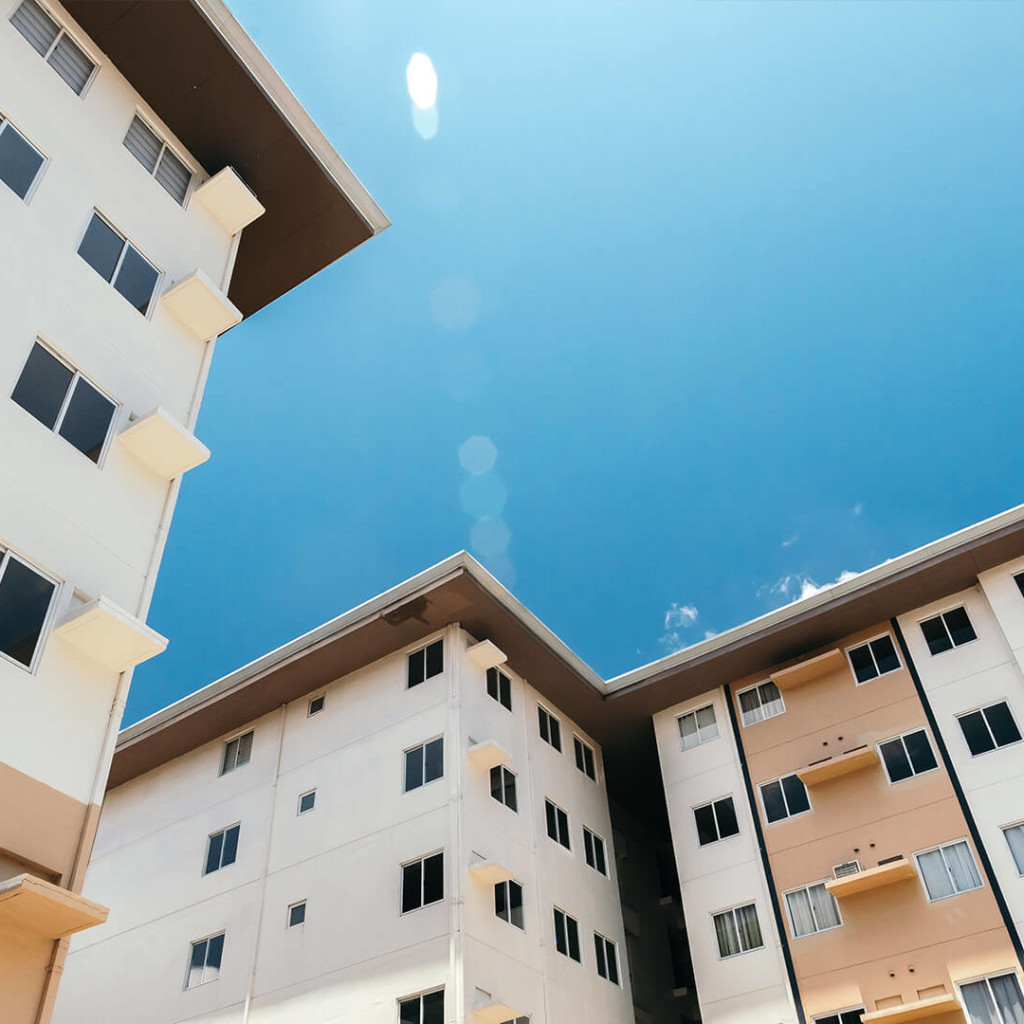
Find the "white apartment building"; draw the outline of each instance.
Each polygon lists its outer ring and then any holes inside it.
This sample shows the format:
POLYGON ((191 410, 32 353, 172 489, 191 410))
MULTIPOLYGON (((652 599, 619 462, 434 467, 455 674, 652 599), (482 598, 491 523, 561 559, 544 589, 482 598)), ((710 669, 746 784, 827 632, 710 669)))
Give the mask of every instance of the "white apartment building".
POLYGON ((182 476, 210 456, 194 431, 216 337, 382 228, 388 222, 219 0, 128 5, 11 0, 0 8, 0 300, 4 311, 0 334, 0 699, 0 988, 4 1022, 48 1020, 70 933, 103 920, 107 908, 79 895, 134 665, 161 652, 168 641, 145 623, 182 476))

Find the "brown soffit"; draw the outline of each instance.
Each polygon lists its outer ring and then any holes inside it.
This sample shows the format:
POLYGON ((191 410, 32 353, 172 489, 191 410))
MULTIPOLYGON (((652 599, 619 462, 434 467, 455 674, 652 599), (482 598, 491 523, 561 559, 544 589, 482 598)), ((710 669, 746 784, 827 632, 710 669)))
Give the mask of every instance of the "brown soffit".
POLYGON ((838 642, 844 637, 974 584, 979 573, 1024 554, 1024 505, 859 574, 850 580, 606 683, 464 551, 126 729, 120 735, 108 784, 111 789, 316 689, 457 621, 478 639, 490 639, 508 655, 510 666, 603 746, 607 760, 638 768, 650 758, 651 714, 724 684, 838 642))
POLYGON ((389 225, 386 217, 220 0, 64 0, 64 7, 210 175, 229 165, 235 168, 266 208, 266 213, 243 231, 228 296, 248 317, 389 225))

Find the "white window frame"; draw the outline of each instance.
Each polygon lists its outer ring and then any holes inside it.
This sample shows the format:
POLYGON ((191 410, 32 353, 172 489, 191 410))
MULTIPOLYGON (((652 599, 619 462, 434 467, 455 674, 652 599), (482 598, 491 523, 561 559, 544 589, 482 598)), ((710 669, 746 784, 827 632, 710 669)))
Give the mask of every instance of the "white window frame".
MULTIPOLYGON (((891 632, 885 631, 848 647, 844 651, 852 675, 856 686, 867 685, 886 675, 901 671, 904 667, 899 646, 891 632), (886 672, 878 671, 878 675, 862 682, 857 679, 856 672, 850 655, 852 651, 867 647, 877 671, 878 664, 870 645, 886 636, 891 642, 898 661, 897 667, 886 672)), ((846 1011, 836 1011, 841 1013, 846 1011)))
POLYGON ((152 179, 156 181, 156 172, 165 151, 168 151, 186 167, 190 174, 187 190, 180 204, 158 181, 156 182, 163 193, 180 209, 187 208, 200 173, 198 166, 191 156, 183 156, 183 151, 168 143, 167 138, 170 133, 166 130, 157 128, 151 115, 137 107, 122 137, 122 147, 136 165, 152 179), (161 143, 161 148, 156 160, 153 171, 147 171, 145 167, 124 143, 136 116, 161 143))
POLYGON ((139 315, 143 315, 145 320, 151 321, 162 296, 162 287, 165 276, 165 271, 139 247, 124 230, 119 227, 97 207, 93 207, 79 236, 75 249, 75 255, 124 302, 139 315), (158 273, 145 315, 141 313, 114 287, 129 245, 158 273), (122 249, 109 280, 102 278, 98 271, 82 257, 79 251, 94 215, 101 220, 123 240, 122 249))
POLYGON ((854 1012, 858 1012, 865 1015, 867 1012, 865 1004, 856 1004, 844 1008, 831 1011, 818 1015, 813 1018, 813 1024, 818 1024, 833 1017, 840 1019, 843 1014, 854 1012))
POLYGON ((798 777, 796 772, 789 772, 785 775, 766 780, 756 784, 759 801, 766 828, 777 825, 812 812, 814 808, 810 798, 810 791, 805 784, 804 788, 808 799, 808 810, 792 813, 787 813, 786 817, 772 821, 768 818, 766 808, 764 804, 762 787, 775 782, 779 782, 782 795, 788 811, 789 809, 784 787, 781 786, 782 779, 791 776, 798 777))
POLYGON ((490 775, 492 771, 497 770, 501 773, 502 785, 501 791, 502 795, 500 800, 490 791, 491 799, 513 813, 519 814, 519 806, 518 773, 514 772, 507 764, 503 763, 492 767, 488 772, 488 787, 490 787, 490 775), (505 799, 506 788, 505 787, 505 775, 511 776, 513 780, 513 789, 515 793, 515 807, 509 807, 505 799))
MULTIPOLYGON (((739 713, 740 721, 743 728, 748 728, 780 716, 786 713, 787 709, 785 702, 784 695, 771 678, 767 678, 736 692, 736 706, 739 713), (746 693, 759 690, 766 682, 776 686, 779 693, 779 702, 781 706, 781 710, 759 718, 755 721, 747 722, 739 698, 746 693)), ((759 709, 763 712, 765 705, 760 704, 759 709)), ((758 697, 760 702, 760 693, 758 697)))
POLYGON ((403 750, 401 761, 401 774, 400 787, 402 795, 418 791, 429 785, 442 781, 445 777, 445 767, 444 754, 442 742, 442 774, 436 778, 429 781, 424 781, 418 786, 411 789, 406 789, 406 763, 407 755, 418 749, 422 750, 421 759, 424 780, 426 772, 426 748, 428 744, 439 739, 443 741, 445 735, 442 733, 435 736, 430 737, 403 750))
POLYGON ((1019 828, 1024 829, 1024 820, 1012 822, 998 827, 1003 835, 1011 861, 1014 865, 1019 877, 1024 877, 1024 867, 1018 866, 1008 839, 1006 834, 1009 830, 1019 828))
POLYGON ((435 635, 425 640, 421 640, 405 649, 401 655, 404 669, 403 678, 403 690, 407 692, 445 674, 449 667, 448 660, 450 656, 446 639, 446 635, 443 631, 440 635, 435 635), (440 672, 433 675, 426 675, 426 650, 437 642, 441 642, 442 658, 442 668, 440 672), (424 656, 424 678, 418 682, 410 685, 409 680, 409 659, 422 650, 424 656))
POLYGON ((231 736, 222 742, 220 750, 219 768, 218 777, 223 777, 236 771, 251 763, 252 759, 252 748, 255 743, 255 728, 248 728, 231 736), (250 732, 253 736, 253 740, 250 746, 250 751, 249 758, 240 765, 237 762, 237 757, 234 765, 228 769, 224 769, 224 761, 227 748, 233 741, 238 740, 250 732))
POLYGON ((307 705, 307 718, 323 713, 326 709, 326 693, 322 692, 310 698, 307 705), (323 702, 321 706, 316 710, 311 709, 315 700, 322 700, 323 702))
MULTIPOLYGON (((595 871, 604 878, 610 878, 609 866, 608 845, 604 838, 586 825, 581 826, 584 837, 583 842, 584 856, 584 860, 588 867, 595 871), (600 843, 602 848, 603 858, 605 865, 605 870, 603 871, 594 864, 590 864, 586 857, 586 836, 588 833, 591 838, 591 848, 595 849, 594 843, 600 843)), ((598 860, 595 855, 594 860, 598 860)))
POLYGON ((886 778, 887 784, 893 786, 912 781, 914 779, 938 770, 941 766, 933 741, 926 727, 922 725, 918 727, 893 736, 886 737, 878 741, 875 745, 876 752, 886 778), (920 732, 924 732, 935 761, 935 767, 921 772, 914 771, 907 778, 895 781, 890 777, 889 768, 882 751, 882 745, 900 739, 908 761, 913 771, 913 764, 906 747, 905 737, 920 732))
POLYGON ((35 675, 38 669, 44 647, 46 646, 63 590, 63 582, 51 573, 44 571, 38 564, 4 542, 0 539, 0 581, 6 571, 7 564, 12 557, 55 586, 46 614, 40 627, 39 637, 30 664, 26 666, 0 650, 0 660, 5 662, 30 675, 35 675))
POLYGON ((704 801, 700 804, 691 806, 691 813, 694 823, 698 849, 704 849, 737 837, 741 835, 740 822, 735 799, 731 792, 712 799, 704 801), (711 807, 718 838, 708 843, 701 844, 699 838, 696 819, 696 811, 706 807, 711 807), (714 805, 725 800, 731 800, 737 824, 737 831, 727 836, 722 836, 716 810, 714 805))
POLYGON ((927 650, 930 657, 935 657, 950 653, 980 641, 981 637, 965 601, 961 601, 946 607, 940 611, 931 612, 917 620, 917 624, 925 650, 927 650), (958 645, 952 643, 952 637, 948 626, 945 620, 945 615, 962 607, 975 634, 974 639, 958 645), (922 624, 936 618, 940 618, 949 640, 952 645, 949 649, 933 654, 922 629, 922 624))
POLYGON ((425 996, 434 994, 438 992, 445 993, 445 985, 433 987, 416 993, 409 994, 396 998, 395 1003, 395 1020, 400 1023, 401 1017, 401 1004, 416 1000, 420 1000, 420 1016, 422 1021, 422 1001, 425 996))
MULTIPOLYGON (((226 945, 226 929, 221 929, 217 931, 189 942, 188 954, 182 988, 183 991, 190 991, 219 980, 220 971, 223 967, 223 948, 222 952, 222 964, 216 977, 208 979, 204 977, 194 985, 190 985, 192 950, 198 943, 207 942, 221 935, 225 936, 224 948, 226 945)), ((203 970, 205 975, 206 967, 205 962, 203 970)))
MULTIPOLYGON (((209 857, 210 843, 215 836, 225 834, 233 828, 237 827, 240 829, 241 821, 239 820, 208 834, 206 843, 204 849, 201 867, 201 877, 218 873, 226 868, 231 866, 231 864, 226 865, 219 863, 217 868, 210 871, 205 870, 209 857)), ((237 852, 236 860, 231 863, 237 863, 237 852)), ((221 853, 223 856, 223 843, 221 853)))
MULTIPOLYGON (((969 985, 1009 976, 1013 976, 1016 980, 1019 988, 1024 992, 1024 981, 1018 968, 1012 968, 1008 970, 999 970, 981 975, 956 980, 954 984, 957 998, 962 1006, 965 1020, 969 1019, 966 1002, 962 994, 962 986, 969 985)), ((998 1004, 995 1000, 990 985, 988 987, 989 995, 998 1012, 998 1004)), ((1014 1024, 1010 1020, 1003 1024, 1014 1024)))
POLYGON ((316 809, 316 800, 317 786, 299 794, 296 805, 297 809, 296 816, 302 816, 310 813, 316 809), (309 795, 313 795, 314 799, 313 805, 303 810, 302 803, 303 799, 309 795))
POLYGON ((843 927, 845 923, 843 919, 839 902, 833 895, 832 898, 839 920, 838 924, 822 928, 817 926, 818 924, 813 903, 808 895, 809 908, 816 927, 813 931, 801 935, 797 935, 795 926, 786 897, 793 893, 804 892, 815 886, 822 885, 828 894, 827 883, 833 879, 826 878, 782 891, 783 902, 793 941, 806 938, 843 927))
MULTIPOLYGON (((761 925, 756 898, 751 898, 721 909, 712 911, 709 916, 712 938, 718 960, 722 961, 731 959, 767 948, 763 926, 761 925), (753 905, 757 920, 759 932, 761 933, 761 945, 747 949, 741 949, 737 953, 722 955, 719 942, 715 919, 719 916, 727 914, 734 914, 738 910, 753 905)), ((739 932, 734 916, 733 920, 738 936, 739 932)))
POLYGON ((675 717, 681 752, 685 752, 719 739, 721 735, 717 720, 717 709, 713 701, 691 709, 675 717), (700 739, 700 727, 696 719, 697 714, 706 708, 710 708, 714 719, 715 735, 705 739, 700 739), (696 729, 695 734, 698 741, 690 746, 684 746, 681 725, 682 720, 690 716, 694 717, 694 722, 696 729))
MULTIPOLYGON (((99 72, 103 62, 97 55, 97 51, 93 49, 91 42, 85 42, 81 33, 68 27, 66 19, 57 15, 49 4, 41 0, 35 0, 39 7, 57 24, 60 29, 52 44, 45 54, 40 54, 25 40, 33 51, 54 72, 67 88, 71 88, 49 63, 50 57, 60 42, 63 35, 67 35, 94 65, 93 69, 79 94, 72 92, 78 100, 84 100, 99 72)), ((15 13, 20 7, 22 0, 15 0, 7 15, 7 24, 21 38, 21 32, 11 23, 15 13)))
MULTIPOLYGON (((939 902, 972 892, 976 892, 985 888, 985 879, 978 864, 977 858, 968 838, 964 836, 913 852, 914 863, 922 888, 929 903, 939 902), (965 844, 971 857, 977 875, 980 880, 980 885, 967 889, 953 892, 945 896, 932 897, 928 890, 924 875, 918 859, 923 855, 958 845, 961 843, 965 844)), ((943 864, 950 878, 951 886, 954 881, 944 855, 943 864)))
MULTIPOLYGON (((572 835, 572 818, 569 812, 549 798, 544 797, 544 835, 557 846, 569 854, 573 854, 572 835), (552 837, 548 831, 547 824, 547 804, 551 804, 556 811, 560 811, 566 816, 566 837, 568 840, 568 845, 563 844, 559 838, 552 837)), ((556 830, 558 821, 556 812, 556 830)))
POLYGON ((574 765, 578 771, 591 781, 596 783, 598 779, 597 755, 595 749, 580 736, 573 732, 573 750, 574 756, 573 761, 574 765), (585 770, 586 762, 586 751, 590 752, 594 775, 592 776, 585 770), (581 768, 576 762, 576 744, 580 744, 584 767, 581 768))
POLYGON ((400 917, 404 917, 422 910, 445 903, 449 898, 449 887, 447 873, 448 866, 444 857, 445 849, 441 847, 402 862, 399 867, 398 880, 398 899, 397 904, 400 917), (439 854, 442 856, 442 895, 440 899, 434 900, 429 903, 423 902, 424 895, 425 873, 423 866, 427 860, 439 854), (421 903, 417 906, 403 911, 404 883, 404 874, 405 868, 417 863, 421 864, 420 893, 421 903))
POLYGON ((51 160, 50 156, 46 153, 8 116, 0 110, 0 135, 9 127, 13 130, 42 158, 42 162, 33 179, 24 197, 14 197, 27 206, 30 203, 38 188, 39 184, 50 164, 51 160))
POLYGON ((509 878, 495 883, 492 893, 500 887, 504 887, 505 892, 506 908, 508 912, 508 918, 503 917, 495 911, 494 917, 524 933, 526 932, 525 917, 526 902, 525 897, 525 885, 517 878, 509 878), (521 908, 523 920, 521 926, 512 921, 510 892, 509 885, 514 884, 519 887, 522 901, 521 908))
POLYGON ((303 916, 303 920, 294 924, 291 921, 291 915, 294 908, 301 906, 306 907, 308 903, 308 899, 303 898, 288 905, 286 913, 286 930, 290 930, 293 928, 304 928, 306 921, 305 910, 303 916))
POLYGON ((485 692, 489 698, 509 713, 513 713, 512 680, 510 675, 497 666, 492 666, 485 671, 485 692), (507 706, 502 699, 502 682, 503 678, 508 684, 508 692, 509 702, 507 706), (490 672, 493 671, 497 694, 490 694, 490 672))
POLYGON ((53 427, 48 428, 16 402, 13 403, 41 427, 60 439, 99 470, 103 468, 121 418, 123 404, 107 390, 101 387, 89 376, 77 368, 76 364, 55 347, 49 340, 40 335, 35 336, 32 347, 22 363, 22 370, 11 392, 12 396, 36 344, 73 373, 53 427), (79 379, 83 380, 98 393, 111 402, 114 408, 98 459, 95 463, 59 433, 79 379))
POLYGON ((595 930, 594 935, 596 939, 600 939, 603 943, 606 968, 606 974, 601 974, 598 962, 595 962, 595 971, 601 979, 618 987, 622 988, 622 975, 620 959, 618 953, 618 944, 603 934, 595 930), (607 964, 609 960, 609 949, 615 965, 616 981, 607 976, 607 964))
MULTIPOLYGON (((556 747, 549 739, 545 739, 540 733, 538 720, 538 735, 542 742, 559 754, 563 753, 562 744, 562 723, 559 717, 552 712, 547 706, 538 702, 537 707, 547 715, 550 720, 554 720, 558 725, 559 745, 556 747)), ((551 733, 549 721, 548 728, 549 738, 551 733)))
POLYGON ((1003 697, 988 701, 984 704, 954 714, 960 732, 960 736, 969 757, 973 758, 985 756, 1018 744, 1024 741, 1024 730, 1022 730, 1008 698, 1003 697), (1022 738, 1002 745, 996 744, 992 749, 975 753, 971 750, 960 722, 962 718, 975 713, 981 713, 982 718, 991 739, 995 743, 995 737, 983 711, 1001 704, 1005 704, 1012 720, 1022 738))
POLYGON ((554 903, 553 908, 552 923, 555 940, 555 951, 557 955, 564 956, 566 960, 583 966, 585 960, 584 943, 582 937, 582 931, 579 920, 559 906, 554 903), (565 930, 566 940, 566 952, 564 953, 557 949, 557 927, 554 916, 554 912, 562 914, 566 922, 565 930), (568 924, 570 920, 575 923, 580 956, 578 960, 571 956, 568 934, 568 924))

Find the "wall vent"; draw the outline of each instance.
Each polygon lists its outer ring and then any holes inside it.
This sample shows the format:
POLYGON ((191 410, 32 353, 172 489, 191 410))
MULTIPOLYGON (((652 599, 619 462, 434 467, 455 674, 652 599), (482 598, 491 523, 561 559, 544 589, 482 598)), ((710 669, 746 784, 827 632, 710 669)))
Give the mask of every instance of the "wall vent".
POLYGON ((861 869, 859 861, 853 860, 835 866, 833 869, 833 875, 835 879, 838 879, 859 873, 861 869))

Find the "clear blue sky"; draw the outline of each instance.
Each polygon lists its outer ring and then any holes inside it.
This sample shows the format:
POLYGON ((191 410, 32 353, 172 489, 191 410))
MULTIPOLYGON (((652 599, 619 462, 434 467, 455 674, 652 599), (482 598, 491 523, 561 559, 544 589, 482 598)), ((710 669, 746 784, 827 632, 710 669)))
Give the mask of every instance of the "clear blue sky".
POLYGON ((197 430, 214 457, 185 478, 149 622, 172 639, 167 653, 137 670, 125 723, 141 717, 473 542, 511 590, 600 673, 610 676, 753 617, 845 571, 860 570, 1022 501, 1021 465, 1024 298, 1024 4, 1013 2, 538 2, 381 3, 376 0, 233 0, 232 9, 393 221, 393 227, 221 340, 197 430), (437 135, 426 141, 414 128, 404 69, 414 51, 429 54, 439 78, 437 135), (487 436, 498 453, 492 471, 474 476, 460 465, 460 445, 487 436))

